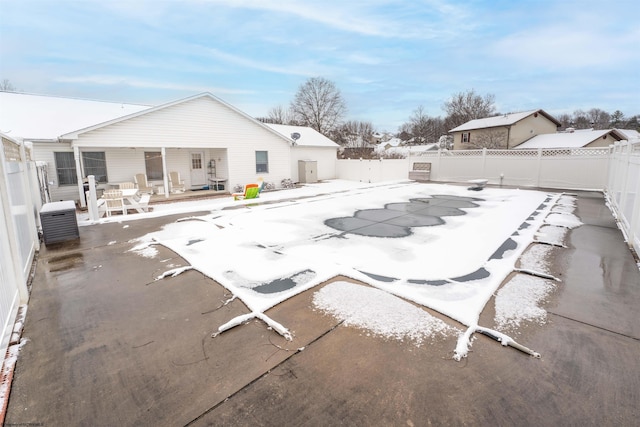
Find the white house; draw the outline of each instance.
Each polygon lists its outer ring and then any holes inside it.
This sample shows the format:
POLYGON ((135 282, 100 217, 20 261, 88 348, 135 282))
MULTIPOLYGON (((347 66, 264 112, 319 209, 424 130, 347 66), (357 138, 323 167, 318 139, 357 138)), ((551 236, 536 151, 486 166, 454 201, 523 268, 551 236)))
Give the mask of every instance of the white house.
POLYGON ((214 178, 226 191, 260 178, 278 187, 283 179, 297 181, 297 160, 316 157, 323 169, 317 175, 322 179, 335 178, 335 163, 337 147, 319 139, 303 128, 293 132, 286 128, 282 134, 209 93, 204 93, 155 107, 14 94, 3 92, 0 104, 0 130, 6 130, 33 144, 34 160, 48 163, 51 200, 78 200, 84 205, 83 178, 93 174, 103 188, 118 182, 132 182, 135 174, 144 173, 159 192, 168 193, 168 172, 179 172, 187 189, 201 189, 209 186, 214 178), (312 144, 306 146, 290 137, 296 131, 312 144), (329 162, 329 151, 333 151, 333 162, 329 162), (36 105, 34 109, 28 108, 29 103, 36 105), (21 106, 14 112, 13 105, 21 106))

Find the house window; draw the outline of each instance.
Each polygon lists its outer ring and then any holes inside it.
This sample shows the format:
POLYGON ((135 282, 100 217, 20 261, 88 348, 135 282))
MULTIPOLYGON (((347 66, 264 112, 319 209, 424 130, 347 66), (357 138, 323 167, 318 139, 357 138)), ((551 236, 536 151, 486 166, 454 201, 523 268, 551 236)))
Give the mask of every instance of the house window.
POLYGON ((470 132, 466 132, 468 133, 462 133, 461 143, 469 143, 470 141, 470 132))
POLYGON ((148 180, 163 180, 162 156, 161 152, 144 152, 145 162, 145 169, 148 180))
POLYGON ((94 175, 96 182, 103 183, 108 182, 106 165, 105 152, 82 152, 82 158, 85 178, 91 175, 94 175))
POLYGON ((268 163, 268 152, 266 151, 256 151, 256 173, 267 173, 269 172, 268 163))
POLYGON ((71 185, 77 185, 77 179, 74 156, 73 152, 54 152, 55 163, 58 182, 58 186, 71 185))

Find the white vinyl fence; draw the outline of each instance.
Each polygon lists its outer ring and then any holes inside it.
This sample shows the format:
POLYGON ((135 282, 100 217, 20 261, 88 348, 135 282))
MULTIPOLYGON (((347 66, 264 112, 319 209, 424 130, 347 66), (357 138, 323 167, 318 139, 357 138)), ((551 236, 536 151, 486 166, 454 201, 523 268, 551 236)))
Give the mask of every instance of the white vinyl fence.
POLYGON ((490 184, 529 187, 538 187, 562 189, 589 189, 604 190, 607 182, 608 172, 609 148, 583 148, 579 149, 499 150, 471 150, 426 152, 419 156, 413 156, 406 159, 362 160, 338 160, 337 174, 338 178, 366 182, 378 182, 390 180, 406 179, 415 162, 431 164, 430 180, 438 182, 464 182, 474 179, 487 179, 490 184))
POLYGON ((13 325, 19 305, 27 303, 28 297, 27 285, 34 256, 39 247, 36 220, 40 207, 38 202, 39 196, 33 197, 33 187, 37 188, 37 176, 34 162, 27 161, 24 147, 15 141, 2 135, 2 147, 0 147, 0 236, 0 306, 0 324, 2 334, 0 342, 0 355, 4 355, 10 340, 13 325))
POLYGON ((640 255, 640 141, 632 142, 623 141, 614 145, 611 150, 607 191, 607 195, 612 209, 615 213, 629 245, 634 248, 636 254, 640 255))

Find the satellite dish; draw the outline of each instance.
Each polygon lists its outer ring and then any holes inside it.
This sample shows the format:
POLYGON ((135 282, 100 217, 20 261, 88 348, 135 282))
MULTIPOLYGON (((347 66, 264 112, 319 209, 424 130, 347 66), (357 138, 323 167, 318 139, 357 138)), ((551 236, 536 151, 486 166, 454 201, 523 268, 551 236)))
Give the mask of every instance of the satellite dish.
POLYGON ((300 133, 296 132, 295 132, 291 134, 291 138, 295 141, 297 141, 301 137, 300 133))

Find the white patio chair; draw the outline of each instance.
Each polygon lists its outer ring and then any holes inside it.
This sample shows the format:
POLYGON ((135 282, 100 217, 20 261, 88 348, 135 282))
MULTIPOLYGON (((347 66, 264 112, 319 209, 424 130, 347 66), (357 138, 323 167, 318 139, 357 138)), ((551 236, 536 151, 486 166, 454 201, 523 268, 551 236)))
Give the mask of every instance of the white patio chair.
POLYGON ((134 182, 123 182, 118 185, 120 189, 132 189, 136 188, 134 182))
POLYGON ((123 216, 127 214, 127 210, 121 190, 105 190, 102 197, 105 201, 106 213, 109 218, 113 212, 122 212, 123 216))
POLYGON ((134 176, 134 180, 136 184, 137 188, 139 192, 152 195, 154 191, 152 185, 148 183, 148 182, 146 174, 137 174, 134 176))
POLYGON ((184 181, 180 179, 180 175, 179 172, 170 172, 169 175, 169 184, 170 192, 173 193, 181 193, 185 192, 185 188, 184 181))

